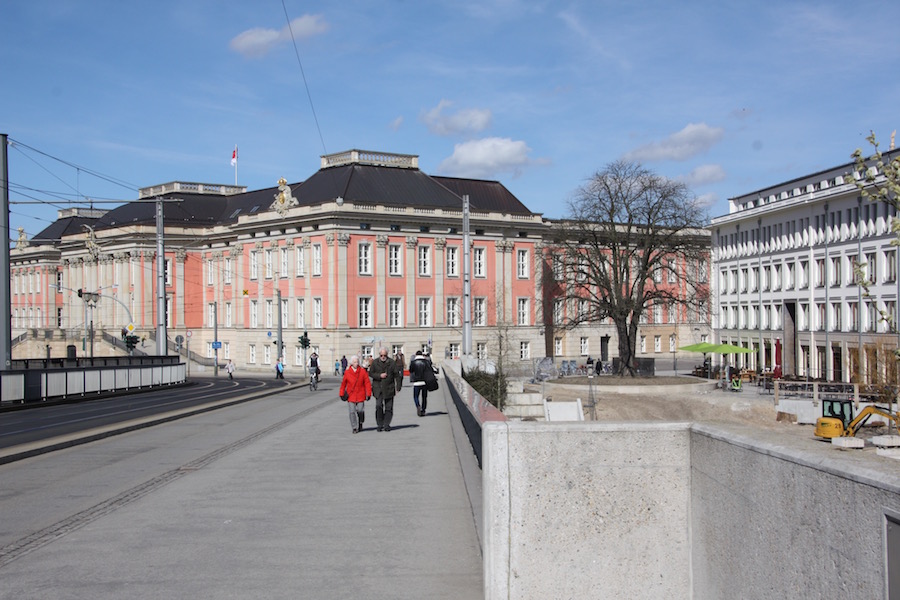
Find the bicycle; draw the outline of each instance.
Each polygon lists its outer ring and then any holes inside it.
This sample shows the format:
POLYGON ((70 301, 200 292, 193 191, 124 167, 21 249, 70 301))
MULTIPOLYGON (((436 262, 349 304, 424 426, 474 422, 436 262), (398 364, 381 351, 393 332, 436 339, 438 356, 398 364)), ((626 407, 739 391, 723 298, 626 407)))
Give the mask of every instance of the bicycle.
POLYGON ((310 381, 309 385, 310 387, 310 391, 314 391, 316 390, 318 385, 318 381, 316 373, 313 372, 310 376, 310 381))

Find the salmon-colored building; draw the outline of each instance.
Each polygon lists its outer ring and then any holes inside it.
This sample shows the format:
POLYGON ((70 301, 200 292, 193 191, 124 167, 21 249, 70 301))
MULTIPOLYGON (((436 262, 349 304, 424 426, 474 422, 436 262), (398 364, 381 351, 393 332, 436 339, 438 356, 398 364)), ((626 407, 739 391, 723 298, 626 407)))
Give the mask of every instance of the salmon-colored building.
MULTIPOLYGON (((514 362, 530 372, 532 360, 550 354, 571 359, 600 354, 600 338, 609 337, 608 324, 558 335, 562 338, 545 341, 541 276, 550 222, 527 208, 499 182, 427 175, 418 169, 418 156, 352 150, 322 157, 322 168, 303 182, 250 192, 243 187, 177 182, 142 189, 139 198, 109 211, 61 210, 59 219, 29 241, 22 239, 11 253, 13 354, 16 358, 64 355, 74 345, 78 356, 122 354, 121 333, 126 326, 143 339, 136 349, 154 355, 157 317, 156 201, 163 199, 165 253, 164 270, 167 337, 170 352, 190 353, 198 369, 231 359, 242 369, 272 369, 276 361, 279 310, 286 365, 299 366, 306 360, 298 339, 306 331, 326 373, 344 356, 377 354, 379 346, 410 357, 417 349, 429 348, 436 357, 457 358, 461 353, 463 309, 463 196, 469 196, 473 353, 479 358, 514 362)), ((692 324, 679 321, 688 332, 692 324)))

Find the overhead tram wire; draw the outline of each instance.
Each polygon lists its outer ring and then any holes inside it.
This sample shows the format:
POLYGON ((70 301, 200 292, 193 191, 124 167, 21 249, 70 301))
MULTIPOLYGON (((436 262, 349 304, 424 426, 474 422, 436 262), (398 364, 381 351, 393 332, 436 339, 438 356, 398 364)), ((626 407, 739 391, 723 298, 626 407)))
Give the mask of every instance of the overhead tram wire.
POLYGON ((17 149, 24 156, 28 156, 17 147, 22 147, 72 168, 83 172, 113 184, 130 190, 135 191, 139 188, 134 184, 99 172, 57 157, 28 145, 20 141, 9 138, 10 146, 17 149))
MULTIPOLYGON (((285 0, 281 0, 284 13, 293 46, 310 106, 324 155, 328 154, 326 146, 318 118, 311 95, 310 89, 308 84, 297 44, 292 27, 290 18, 286 7, 285 0)), ((340 197, 340 190, 334 178, 334 170, 330 171, 330 180, 334 189, 336 199, 340 197)), ((292 194, 294 189, 291 189, 292 194)))

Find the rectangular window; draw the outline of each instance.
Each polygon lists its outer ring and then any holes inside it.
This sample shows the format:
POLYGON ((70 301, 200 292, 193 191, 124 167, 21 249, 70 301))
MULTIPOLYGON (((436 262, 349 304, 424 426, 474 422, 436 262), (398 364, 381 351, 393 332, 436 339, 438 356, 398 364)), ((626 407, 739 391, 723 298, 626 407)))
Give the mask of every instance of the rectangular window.
POLYGON ((213 353, 212 342, 206 342, 206 358, 213 358, 213 353))
POLYGON ((446 321, 448 326, 453 327, 459 326, 460 319, 459 310, 459 299, 455 297, 446 298, 446 321))
POLYGON ((827 284, 826 277, 826 270, 825 266, 826 264, 824 259, 817 259, 815 265, 816 263, 816 281, 815 283, 816 287, 823 287, 827 284))
POLYGON ((372 309, 372 299, 367 297, 363 297, 358 300, 359 316, 359 328, 372 328, 372 323, 371 313, 372 309))
POLYGON ((661 335, 657 335, 655 336, 654 337, 654 350, 657 354, 658 353, 662 351, 661 339, 661 335))
POLYGON ((675 334, 670 334, 669 339, 669 352, 673 352, 673 354, 676 350, 676 338, 675 334))
POLYGON ((222 344, 223 354, 223 358, 227 360, 231 358, 230 351, 230 343, 228 342, 223 342, 222 344))
POLYGON ((487 348, 486 343, 482 342, 476 342, 476 358, 479 360, 487 360, 487 348))
POLYGON ((517 277, 521 279, 525 279, 529 277, 528 252, 526 249, 518 249, 516 261, 517 269, 517 277))
POLYGON ((875 253, 867 253, 866 256, 866 261, 865 270, 869 283, 874 284, 878 281, 876 275, 877 271, 876 266, 877 266, 875 253))
POLYGON ((367 243, 361 243, 358 247, 358 259, 359 275, 372 275, 372 266, 371 245, 367 243))
POLYGON ((554 338, 554 356, 562 356, 563 350, 562 339, 557 337, 558 338, 554 338))
POLYGON ((448 358, 453 359, 458 359, 460 356, 460 343, 450 343, 448 346, 448 358))
POLYGON ((517 324, 521 326, 525 326, 529 325, 529 298, 519 298, 517 301, 517 324))
POLYGON ((431 246, 418 246, 417 252, 418 254, 418 276, 431 276, 431 246))
POLYGON ((212 328, 215 324, 216 318, 215 316, 216 312, 216 308, 214 303, 208 303, 207 326, 212 328))
POLYGON ((447 246, 445 250, 446 258, 446 275, 449 277, 457 277, 459 274, 459 248, 455 246, 447 246))
POLYGON ((288 299, 281 299, 281 310, 282 326, 286 328, 289 324, 289 318, 288 299))
POLYGON ((400 245, 392 244, 388 246, 388 274, 392 276, 401 276, 403 272, 402 267, 402 248, 400 245))
POLYGON ((296 277, 305 277, 305 254, 303 245, 300 244, 295 247, 296 273, 296 277))
POLYGON ((251 300, 250 305, 250 328, 258 328, 258 300, 251 300))
POLYGON ((580 337, 580 344, 579 346, 580 350, 580 354, 583 356, 589 356, 589 337, 580 337))
POLYGON ((646 336, 640 336, 639 350, 642 354, 646 353, 646 336))
POLYGON ((230 258, 226 258, 224 264, 224 283, 229 286, 232 282, 233 260, 230 258))
POLYGON ((487 321, 486 308, 486 298, 475 298, 473 304, 473 312, 472 321, 474 326, 485 326, 487 321))
POLYGON ((564 307, 563 300, 558 299, 554 301, 553 308, 553 323, 558 325, 562 323, 564 315, 564 307))
POLYGON ((280 262, 280 266, 279 277, 284 278, 288 277, 289 272, 288 259, 288 248, 279 248, 280 262))
POLYGON ((895 282, 897 278, 897 257, 896 250, 892 250, 884 252, 884 282, 895 282))
POLYGON ((473 264, 472 268, 474 277, 486 277, 486 250, 482 247, 473 248, 473 264))
POLYGON ((233 327, 233 308, 232 303, 228 302, 225 305, 225 327, 233 327))
POLYGON ((854 302, 850 302, 848 305, 849 320, 848 327, 848 331, 859 331, 859 316, 858 303, 854 302))
POLYGON ((321 244, 312 244, 312 276, 322 276, 322 248, 321 244))
POLYGON ((389 315, 389 327, 403 327, 402 312, 402 298, 398 297, 392 297, 388 299, 389 315))
POLYGON ((526 341, 520 341, 520 360, 530 360, 530 343, 526 341))
POLYGON ((265 279, 272 279, 274 270, 273 261, 273 253, 271 249, 266 249, 264 252, 265 274, 265 279))
POLYGON ((250 343, 248 353, 248 362, 251 364, 256 364, 257 360, 256 353, 256 345, 250 343))
POLYGON ((209 258, 206 262, 207 270, 207 285, 214 285, 215 281, 214 280, 214 260, 209 258))
POLYGON ((165 286, 172 286, 173 282, 173 268, 172 259, 164 259, 164 270, 165 286))
POLYGON ((274 312, 273 311, 273 300, 265 300, 265 327, 270 329, 273 325, 274 312))
POLYGON ((306 326, 305 311, 305 299, 299 297, 296 301, 296 325, 298 328, 302 328, 306 326))
POLYGON ((297 366, 303 366, 303 348, 299 346, 295 346, 295 357, 294 364, 297 366))
POLYGON ((419 327, 431 327, 431 298, 419 298, 418 303, 418 321, 419 327))
POLYGON ((267 344, 268 345, 264 345, 264 364, 268 365, 271 364, 272 358, 271 346, 267 344))
POLYGON ((322 328, 323 318, 323 307, 321 298, 313 298, 313 327, 318 328, 322 328))
POLYGON ((249 255, 249 277, 252 281, 258 278, 259 263, 258 258, 258 252, 252 250, 249 255))

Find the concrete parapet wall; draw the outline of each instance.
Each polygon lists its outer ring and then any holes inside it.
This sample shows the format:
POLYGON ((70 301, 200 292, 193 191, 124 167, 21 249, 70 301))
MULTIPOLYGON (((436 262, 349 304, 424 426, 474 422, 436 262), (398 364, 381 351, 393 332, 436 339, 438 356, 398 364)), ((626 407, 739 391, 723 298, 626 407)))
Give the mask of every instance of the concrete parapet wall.
POLYGON ((885 459, 839 452, 823 444, 821 449, 806 443, 786 444, 782 434, 732 427, 655 423, 542 423, 500 422, 483 425, 483 455, 485 598, 783 598, 886 597, 889 564, 900 574, 900 556, 887 556, 888 517, 900 522, 900 470, 885 459))
POLYGON ((699 425, 693 427, 691 448, 692 556, 695 598, 886 598, 886 513, 900 514, 900 471, 891 465, 841 453, 826 446, 826 453, 786 448, 777 437, 764 442, 730 431, 699 425))
POLYGON ((483 445, 485 598, 687 598, 690 592, 690 539, 689 535, 690 493, 690 437, 688 424, 561 424, 504 422, 485 424, 483 445))

